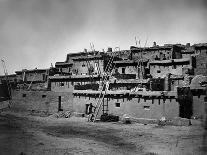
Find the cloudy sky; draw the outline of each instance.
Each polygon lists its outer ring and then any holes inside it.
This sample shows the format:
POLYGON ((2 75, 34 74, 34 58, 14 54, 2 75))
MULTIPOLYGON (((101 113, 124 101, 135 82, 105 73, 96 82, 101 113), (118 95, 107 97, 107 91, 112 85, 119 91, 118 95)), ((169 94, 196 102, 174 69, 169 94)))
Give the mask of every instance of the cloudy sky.
MULTIPOLYGON (((59 61, 65 61, 66 53, 83 51, 84 48, 90 49, 90 43, 93 42, 95 49, 100 50, 110 47, 114 48, 118 46, 122 49, 129 49, 130 46, 135 44, 135 36, 141 40, 141 45, 144 46, 147 37, 148 39, 147 46, 151 46, 154 40, 160 45, 167 43, 180 43, 185 44, 189 42, 192 44, 202 42, 207 42, 207 22, 206 18, 207 14, 207 5, 206 0, 0 0, 0 58, 5 60, 9 75, 18 70, 25 68, 29 69, 38 68, 49 68, 50 64, 59 61)), ((3 68, 0 64, 0 74, 3 75, 3 68)))

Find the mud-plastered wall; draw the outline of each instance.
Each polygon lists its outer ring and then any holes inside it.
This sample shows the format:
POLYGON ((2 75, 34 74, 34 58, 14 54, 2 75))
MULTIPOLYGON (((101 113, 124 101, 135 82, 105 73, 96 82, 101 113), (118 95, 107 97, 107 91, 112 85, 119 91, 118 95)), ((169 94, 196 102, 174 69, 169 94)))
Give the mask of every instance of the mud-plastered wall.
POLYGON ((192 106, 193 110, 193 117, 198 118, 203 118, 203 117, 205 114, 205 106, 206 102, 204 101, 205 95, 202 95, 198 96, 193 96, 193 108, 192 106))
MULTIPOLYGON (((133 117, 140 118, 159 119, 164 116, 168 119, 174 118, 179 116, 179 103, 174 99, 166 99, 164 102, 163 99, 154 99, 146 100, 142 98, 133 98, 129 100, 129 99, 124 97, 122 98, 105 98, 104 100, 104 104, 106 105, 108 101, 108 113, 111 114, 121 116, 125 114, 127 114, 133 117)), ((73 108, 74 106, 74 111, 82 113, 85 113, 86 109, 86 104, 90 104, 91 103, 95 106, 98 100, 98 98, 94 98, 85 96, 74 96, 74 101, 73 108)), ((99 114, 99 117, 102 113, 102 111, 103 107, 101 106, 99 114)))
POLYGON ((28 111, 36 113, 40 113, 51 114, 58 112, 59 96, 61 96, 61 109, 64 111, 73 111, 73 97, 72 92, 61 92, 43 91, 13 91, 12 94, 12 104, 11 108, 12 110, 21 112, 22 111, 28 111))
MULTIPOLYGON (((98 101, 98 97, 94 98, 96 97, 81 96, 82 95, 78 96, 74 96, 73 102, 74 101, 73 105, 74 111, 78 112, 79 113, 84 113, 85 115, 86 111, 86 105, 92 103, 93 106, 97 106, 96 105, 98 101)), ((100 116, 102 113, 102 107, 101 105, 98 117, 100 117, 100 116)))
POLYGON ((140 118, 159 119, 162 117, 167 117, 165 118, 169 119, 180 116, 179 115, 179 106, 178 101, 177 103, 175 99, 166 99, 164 102, 163 99, 152 99, 146 100, 142 98, 133 98, 130 100, 126 98, 120 98, 118 99, 110 99, 109 102, 109 113, 114 114, 121 116, 124 114, 127 114, 133 117, 140 118))

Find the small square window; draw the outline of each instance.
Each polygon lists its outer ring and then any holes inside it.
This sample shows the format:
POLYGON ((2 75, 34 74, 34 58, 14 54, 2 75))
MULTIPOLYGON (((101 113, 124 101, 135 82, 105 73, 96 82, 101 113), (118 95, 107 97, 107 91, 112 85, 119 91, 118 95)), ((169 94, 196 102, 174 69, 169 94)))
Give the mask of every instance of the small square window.
POLYGON ((63 81, 62 83, 61 81, 60 86, 63 87, 64 85, 63 81))
POLYGON ((115 103, 115 107, 120 107, 120 103, 115 103))
POLYGON ((42 95, 42 98, 46 98, 46 95, 42 95))
POLYGON ((125 74, 125 68, 122 68, 122 74, 125 74))
POLYGON ((161 71, 159 70, 157 70, 157 73, 161 73, 161 71))
POLYGON ((150 106, 143 106, 143 109, 146 110, 150 110, 150 106))
POLYGON ((22 97, 26 97, 26 94, 22 94, 22 97))

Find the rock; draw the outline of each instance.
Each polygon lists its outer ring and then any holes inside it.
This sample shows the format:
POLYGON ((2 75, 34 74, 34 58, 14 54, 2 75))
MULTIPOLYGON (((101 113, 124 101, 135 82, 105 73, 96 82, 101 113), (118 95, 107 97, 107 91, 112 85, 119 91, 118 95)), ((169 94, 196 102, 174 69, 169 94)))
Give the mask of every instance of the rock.
POLYGON ((123 118, 121 119, 124 124, 131 124, 131 120, 129 115, 125 114, 121 117, 123 118))

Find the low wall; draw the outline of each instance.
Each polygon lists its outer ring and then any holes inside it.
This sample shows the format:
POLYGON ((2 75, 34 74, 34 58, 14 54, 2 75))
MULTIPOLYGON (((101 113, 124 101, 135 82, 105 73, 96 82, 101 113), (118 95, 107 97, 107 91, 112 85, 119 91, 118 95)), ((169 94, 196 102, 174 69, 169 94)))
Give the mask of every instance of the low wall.
POLYGON ((13 91, 12 94, 12 110, 21 112, 22 111, 30 111, 38 113, 52 114, 58 111, 58 99, 60 95, 61 97, 61 108, 65 111, 72 111, 73 109, 73 97, 72 92, 62 92, 42 91, 24 91, 20 90, 22 91, 13 91))

